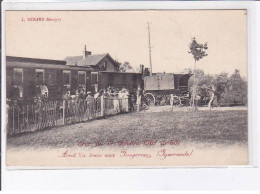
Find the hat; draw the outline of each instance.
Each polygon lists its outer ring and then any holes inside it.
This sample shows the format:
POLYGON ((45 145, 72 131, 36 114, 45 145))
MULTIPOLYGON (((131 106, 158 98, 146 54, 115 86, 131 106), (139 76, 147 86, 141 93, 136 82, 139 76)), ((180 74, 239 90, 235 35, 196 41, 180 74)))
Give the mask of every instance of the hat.
POLYGON ((90 90, 89 92, 88 90, 87 94, 91 94, 90 90))

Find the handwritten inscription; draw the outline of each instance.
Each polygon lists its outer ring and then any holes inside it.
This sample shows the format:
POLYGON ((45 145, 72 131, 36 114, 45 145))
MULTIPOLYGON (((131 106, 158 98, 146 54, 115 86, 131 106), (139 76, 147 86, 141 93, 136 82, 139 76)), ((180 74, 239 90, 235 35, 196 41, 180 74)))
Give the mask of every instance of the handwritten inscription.
POLYGON ((116 146, 120 147, 133 146, 153 146, 158 145, 162 146, 169 145, 174 146, 178 146, 180 145, 180 141, 178 140, 146 140, 142 142, 128 141, 121 141, 115 142, 111 140, 106 143, 100 142, 102 141, 95 142, 91 142, 79 141, 77 144, 77 146, 82 147, 91 147, 108 146, 116 146))
POLYGON ((189 157, 193 155, 193 150, 184 150, 176 149, 180 144, 180 140, 146 140, 142 142, 132 141, 117 141, 109 140, 105 142, 100 141, 94 142, 90 142, 80 141, 76 143, 78 147, 98 148, 104 146, 115 146, 119 148, 118 152, 114 153, 100 153, 92 151, 86 153, 78 152, 74 152, 67 150, 60 154, 59 157, 68 158, 90 158, 94 159, 105 158, 119 158, 132 160, 137 159, 146 159, 157 158, 161 160, 165 160, 170 158, 183 157, 189 157), (128 147, 134 147, 139 146, 148 147, 157 146, 153 149, 158 149, 159 145, 159 151, 153 150, 153 153, 149 153, 140 151, 133 151, 128 147), (168 149, 164 148, 166 145, 168 149))
POLYGON ((122 150, 124 151, 121 151, 120 157, 125 157, 131 159, 143 157, 141 158, 151 158, 151 154, 147 153, 128 153, 127 150, 122 150))
POLYGON ((170 152, 166 149, 163 149, 159 151, 158 150, 157 155, 158 157, 163 160, 167 158, 168 157, 190 157, 192 155, 193 151, 194 150, 189 151, 181 152, 174 153, 176 152, 170 152))
POLYGON ((153 155, 150 153, 133 153, 127 150, 121 150, 118 154, 114 153, 91 153, 93 152, 86 154, 88 153, 76 152, 71 152, 68 150, 65 151, 59 155, 59 157, 68 158, 103 158, 101 157, 110 158, 116 158, 114 157, 124 158, 132 160, 138 158, 142 158, 146 159, 155 158, 155 157, 161 159, 159 160, 164 160, 168 158, 177 157, 188 157, 192 156, 193 152, 193 150, 186 150, 182 152, 179 151, 177 152, 170 150, 164 149, 162 149, 158 151, 157 154, 153 155))

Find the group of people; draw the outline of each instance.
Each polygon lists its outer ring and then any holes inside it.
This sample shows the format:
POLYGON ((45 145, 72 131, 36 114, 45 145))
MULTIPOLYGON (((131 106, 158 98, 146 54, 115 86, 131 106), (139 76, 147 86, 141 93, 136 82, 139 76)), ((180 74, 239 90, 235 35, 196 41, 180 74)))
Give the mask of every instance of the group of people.
POLYGON ((110 86, 106 89, 102 89, 95 93, 93 97, 92 95, 93 94, 89 91, 87 92, 83 89, 77 91, 75 97, 76 98, 84 99, 94 97, 92 98, 97 99, 101 96, 110 97, 112 97, 123 98, 130 95, 129 90, 123 86, 121 90, 117 89, 114 89, 114 88, 110 86))
POLYGON ((98 99, 102 96, 106 97, 109 99, 121 99, 128 98, 128 106, 130 111, 134 111, 137 108, 142 105, 143 97, 143 91, 140 85, 134 91, 134 92, 130 94, 130 91, 125 87, 124 86, 120 89, 115 88, 111 86, 110 86, 106 89, 102 89, 97 92, 93 95, 91 91, 88 91, 86 92, 85 88, 81 88, 76 90, 76 94, 71 96, 69 90, 63 97, 64 100, 69 100, 71 99, 76 100, 76 101, 81 99, 89 101, 95 101, 97 105, 97 109, 98 107, 98 99))

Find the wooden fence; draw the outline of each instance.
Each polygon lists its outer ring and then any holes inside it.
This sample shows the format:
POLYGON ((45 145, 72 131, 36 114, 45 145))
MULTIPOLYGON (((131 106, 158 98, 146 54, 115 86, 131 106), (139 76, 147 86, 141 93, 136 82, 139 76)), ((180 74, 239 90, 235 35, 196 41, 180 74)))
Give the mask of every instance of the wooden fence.
POLYGON ((122 98, 101 96, 97 99, 92 98, 73 100, 67 100, 62 102, 56 101, 52 101, 44 102, 36 104, 26 105, 19 104, 10 106, 8 113, 8 122, 7 124, 8 134, 11 135, 19 133, 35 131, 44 129, 49 127, 66 125, 67 124, 82 122, 93 119, 100 118, 105 116, 118 114, 124 112, 129 112, 129 102, 128 97, 122 98))
POLYGON ((10 106, 8 113, 8 122, 7 124, 8 134, 13 134, 25 132, 29 132, 43 129, 49 127, 60 125, 62 124, 62 112, 60 109, 60 102, 56 101, 52 101, 48 102, 43 102, 38 104, 24 105, 21 104, 15 105, 10 106))

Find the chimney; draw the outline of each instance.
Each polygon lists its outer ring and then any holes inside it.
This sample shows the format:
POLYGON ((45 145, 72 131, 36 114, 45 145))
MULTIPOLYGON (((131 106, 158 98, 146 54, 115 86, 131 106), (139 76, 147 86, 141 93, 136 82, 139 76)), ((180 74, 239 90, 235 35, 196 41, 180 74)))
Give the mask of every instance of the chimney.
POLYGON ((150 69, 149 68, 145 68, 144 71, 144 76, 150 76, 150 69))
POLYGON ((91 55, 91 52, 89 51, 87 51, 86 46, 87 45, 85 45, 83 53, 83 58, 87 58, 87 56, 91 55))

